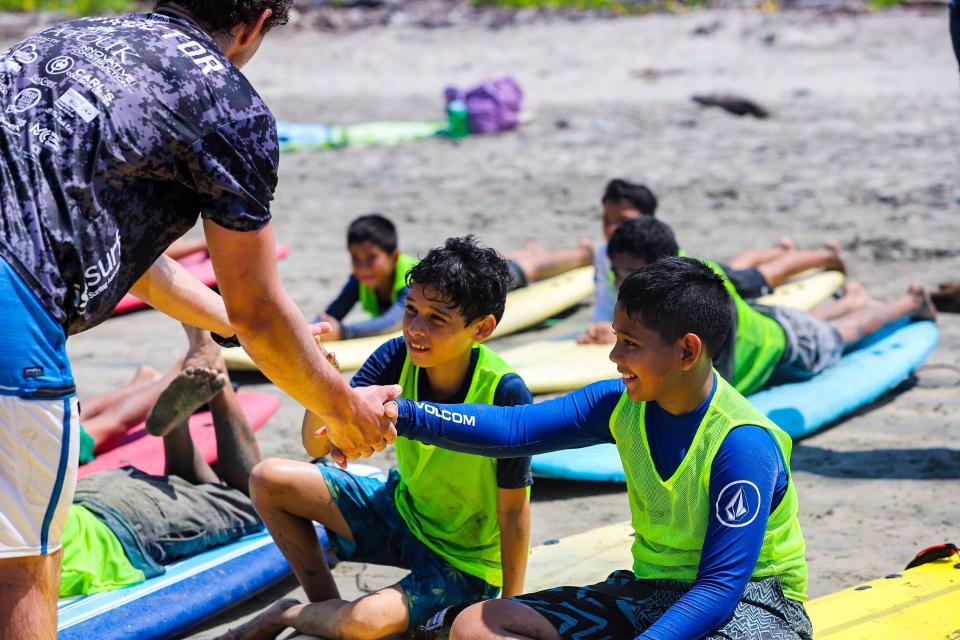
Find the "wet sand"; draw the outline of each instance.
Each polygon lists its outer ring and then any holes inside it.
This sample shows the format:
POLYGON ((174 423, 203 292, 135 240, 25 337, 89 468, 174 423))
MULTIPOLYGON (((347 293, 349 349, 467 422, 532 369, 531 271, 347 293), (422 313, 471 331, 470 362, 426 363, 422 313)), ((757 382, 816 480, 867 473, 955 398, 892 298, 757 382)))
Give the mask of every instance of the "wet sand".
MULTIPOLYGON (((617 176, 646 181, 661 199, 660 213, 689 253, 723 259, 745 249, 764 246, 789 233, 804 247, 835 237, 847 247, 852 276, 881 298, 899 294, 915 279, 929 284, 960 277, 960 207, 955 202, 960 151, 958 77, 947 39, 945 12, 819 17, 809 12, 774 15, 735 11, 693 12, 684 15, 522 26, 495 31, 467 26, 448 29, 378 28, 341 35, 292 30, 271 35, 247 72, 280 119, 334 123, 439 117, 445 84, 467 84, 494 75, 513 74, 524 88, 533 120, 519 132, 458 142, 434 140, 397 147, 283 155, 274 212, 277 238, 292 249, 280 272, 294 300, 311 316, 331 300, 349 271, 343 232, 354 215, 378 210, 397 221, 404 250, 421 253, 450 235, 471 232, 504 251, 533 238, 550 247, 570 246, 583 236, 599 241, 599 198, 606 179, 617 176), (692 104, 690 95, 727 90, 755 99, 771 111, 771 119, 740 118, 692 104), (720 23, 711 35, 696 35, 697 27, 720 23)), ((960 473, 960 374, 944 369, 921 372, 916 385, 797 445, 793 464, 808 552, 811 597, 900 569, 920 547, 960 537, 956 488, 960 473)), ((112 320, 68 343, 82 395, 99 393, 124 382, 142 362, 165 370, 186 345, 178 325, 153 311, 112 320)), ((626 495, 619 487, 542 481, 534 487, 534 544, 628 518, 626 495)), ((300 409, 285 396, 280 412, 258 435, 265 455, 305 458, 298 443, 300 409)), ((345 597, 389 583, 402 573, 345 563, 337 571, 345 597)), ((244 606, 226 613, 189 637, 207 638, 297 586, 290 580, 244 606)), ((960 366, 960 319, 943 315, 941 343, 929 363, 960 366)), ((590 319, 586 306, 559 323, 496 342, 501 346, 550 335, 572 334, 590 319)), ((388 466, 391 456, 381 454, 373 463, 388 466)))

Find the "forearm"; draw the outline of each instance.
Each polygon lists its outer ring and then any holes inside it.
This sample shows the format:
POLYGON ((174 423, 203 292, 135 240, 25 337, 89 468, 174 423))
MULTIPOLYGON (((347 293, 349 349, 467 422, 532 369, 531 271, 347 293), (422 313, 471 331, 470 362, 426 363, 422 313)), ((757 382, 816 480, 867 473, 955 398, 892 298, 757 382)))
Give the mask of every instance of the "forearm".
POLYGON ((441 405, 403 400, 399 400, 398 434, 412 439, 457 451, 499 458, 526 456, 557 450, 582 447, 612 441, 609 429, 609 418, 622 392, 622 381, 612 380, 594 384, 562 397, 531 405, 504 407, 474 404, 441 405))
POLYGON ((739 587, 723 581, 698 580, 691 589, 668 609, 658 620, 639 636, 637 640, 697 640, 705 637, 723 625, 733 613, 742 595, 745 583, 739 587))
POLYGON ((318 416, 310 411, 306 411, 304 417, 301 431, 302 441, 304 448, 309 455, 314 458, 320 458, 330 454, 330 443, 325 434, 320 435, 316 432, 324 425, 318 416))
POLYGON ((522 508, 518 510, 507 510, 499 513, 501 544, 501 562, 503 574, 503 584, 501 597, 511 597, 524 593, 525 576, 529 555, 531 532, 531 519, 529 502, 525 500, 522 508))
POLYGON ((186 324, 211 331, 226 337, 234 334, 223 300, 220 296, 201 282, 175 260, 164 255, 157 259, 145 275, 140 278, 131 288, 130 293, 151 306, 186 324))

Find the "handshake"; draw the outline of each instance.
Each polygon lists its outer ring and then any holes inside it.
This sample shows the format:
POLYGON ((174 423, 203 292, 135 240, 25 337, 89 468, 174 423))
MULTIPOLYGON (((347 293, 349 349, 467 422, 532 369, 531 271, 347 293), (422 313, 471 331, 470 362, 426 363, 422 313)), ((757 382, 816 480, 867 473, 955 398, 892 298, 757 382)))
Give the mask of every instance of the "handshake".
MULTIPOLYGON (((305 415, 302 427, 302 438, 305 449, 311 456, 318 457, 329 455, 340 466, 345 468, 348 460, 371 456, 393 442, 397 436, 396 423, 398 415, 398 406, 395 401, 400 395, 403 389, 398 385, 351 388, 346 398, 340 400, 324 420, 308 410, 305 415)), ((340 370, 335 354, 326 351, 317 334, 315 338, 320 351, 329 363, 340 370)))

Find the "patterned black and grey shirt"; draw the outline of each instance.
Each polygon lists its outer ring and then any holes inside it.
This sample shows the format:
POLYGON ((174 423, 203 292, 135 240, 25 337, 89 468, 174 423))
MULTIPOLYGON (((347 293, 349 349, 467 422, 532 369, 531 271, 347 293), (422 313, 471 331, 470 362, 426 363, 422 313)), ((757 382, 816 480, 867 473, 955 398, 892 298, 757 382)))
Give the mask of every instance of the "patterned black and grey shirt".
POLYGON ((155 13, 74 20, 47 29, 0 53, 0 256, 18 272, 70 335, 87 329, 106 319, 122 296, 174 240, 193 226, 199 214, 231 230, 258 230, 270 220, 269 204, 277 182, 278 146, 274 117, 245 77, 228 61, 207 33, 185 18, 155 13))

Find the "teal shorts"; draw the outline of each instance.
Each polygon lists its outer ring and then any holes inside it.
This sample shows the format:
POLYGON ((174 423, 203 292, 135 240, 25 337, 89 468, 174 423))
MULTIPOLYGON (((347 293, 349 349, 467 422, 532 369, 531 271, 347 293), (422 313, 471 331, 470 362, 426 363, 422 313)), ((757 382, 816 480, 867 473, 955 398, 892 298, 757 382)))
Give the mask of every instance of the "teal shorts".
POLYGON ((456 569, 440 556, 426 546, 412 533, 399 513, 394 502, 394 491, 400 475, 393 469, 386 484, 374 478, 359 477, 337 468, 318 465, 333 498, 353 534, 354 541, 344 540, 328 530, 328 534, 335 552, 339 559, 410 569, 411 573, 400 581, 399 585, 407 599, 410 630, 422 624, 435 613, 450 606, 498 597, 500 589, 479 578, 456 569))

